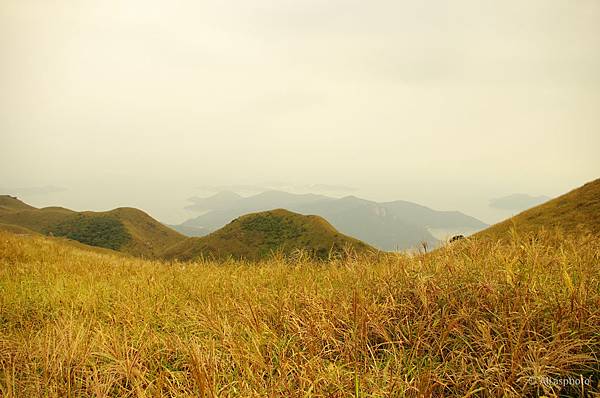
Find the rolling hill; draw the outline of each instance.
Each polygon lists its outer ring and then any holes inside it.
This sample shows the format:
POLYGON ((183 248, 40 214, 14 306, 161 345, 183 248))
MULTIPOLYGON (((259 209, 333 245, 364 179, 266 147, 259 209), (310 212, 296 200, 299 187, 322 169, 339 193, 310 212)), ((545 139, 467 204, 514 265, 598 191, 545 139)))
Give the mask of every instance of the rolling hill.
POLYGON ((277 209, 248 215, 237 218, 224 227, 204 237, 196 238, 190 238, 171 247, 163 254, 163 258, 168 259, 189 260, 200 257, 211 258, 233 258, 253 260, 258 260, 267 257, 276 251, 288 255, 297 250, 303 250, 320 259, 326 259, 332 254, 343 253, 347 248, 357 252, 366 252, 374 249, 359 240, 343 235, 324 219, 318 216, 309 216, 297 214, 283 209, 277 209))
POLYGON ((413 248, 424 241, 432 245, 438 244, 438 239, 433 235, 433 230, 441 230, 448 234, 468 234, 485 228, 487 224, 460 212, 437 211, 411 202, 403 201, 380 203, 351 196, 338 199, 320 195, 308 194, 300 195, 277 191, 269 191, 250 197, 241 197, 231 193, 221 193, 209 198, 192 198, 194 204, 187 209, 205 213, 178 225, 178 230, 185 233, 184 227, 202 228, 208 231, 214 231, 222 227, 232 220, 244 214, 279 208, 283 208, 302 214, 314 214, 325 218, 340 232, 354 237, 382 250, 393 250, 413 248))
POLYGON ((0 198, 0 229, 21 233, 37 233, 51 236, 67 238, 90 246, 99 247, 119 251, 138 256, 155 257, 174 244, 187 239, 182 235, 166 227, 142 211, 134 208, 119 208, 104 212, 94 212, 90 211, 78 212, 60 207, 48 207, 39 209, 26 204, 14 197, 3 194, 0 198))
POLYGON ((568 233, 575 232, 581 230, 590 232, 594 234, 600 234, 600 179, 597 179, 578 188, 538 206, 534 207, 478 233, 474 237, 506 238, 513 226, 520 233, 534 232, 542 228, 550 229, 557 227, 568 233))
POLYGON ((25 210, 32 210, 36 208, 27 204, 21 201, 16 197, 8 195, 0 195, 0 213, 11 212, 25 210))

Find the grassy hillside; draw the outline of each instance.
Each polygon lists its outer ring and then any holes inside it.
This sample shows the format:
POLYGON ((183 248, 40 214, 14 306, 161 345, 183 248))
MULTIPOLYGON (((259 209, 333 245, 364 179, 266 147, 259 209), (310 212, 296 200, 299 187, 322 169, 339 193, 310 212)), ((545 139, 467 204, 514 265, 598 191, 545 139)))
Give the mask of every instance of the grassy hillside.
POLYGON ((186 237, 171 229, 154 219, 146 213, 140 210, 132 208, 118 208, 107 212, 101 213, 86 212, 85 214, 90 214, 98 216, 107 216, 119 220, 124 226, 126 230, 131 237, 131 241, 125 246, 124 251, 136 255, 148 256, 153 257, 157 256, 167 248, 172 246, 178 242, 184 241, 186 237))
POLYGON ((77 214, 76 212, 66 209, 56 207, 40 209, 34 208, 18 211, 0 212, 0 223, 19 226, 40 233, 45 233, 45 231, 73 216, 77 214))
POLYGON ((15 198, 4 196, 0 198, 0 229, 25 232, 31 231, 42 234, 67 238, 87 245, 121 251, 132 255, 154 257, 176 243, 185 240, 184 236, 166 227, 142 211, 131 208, 120 208, 105 212, 77 212, 59 207, 50 207, 39 209, 29 206, 15 198))
POLYGON ((589 231, 594 234, 600 234, 600 178, 559 197, 521 213, 505 221, 495 225, 475 235, 475 237, 486 237, 495 239, 502 238, 507 238, 512 227, 520 233, 534 232, 543 228, 550 229, 558 227, 566 232, 575 232, 579 230, 589 231))
POLYGON ((0 397, 99 397, 201 396, 382 397, 480 396, 485 397, 581 396, 581 392, 600 394, 600 296, 599 239, 591 236, 567 236, 546 232, 532 238, 516 235, 506 243, 464 241, 423 256, 381 255, 377 258, 343 258, 326 265, 302 258, 270 260, 256 264, 237 262, 164 263, 79 250, 44 237, 20 237, 0 231, 0 397), (584 387, 560 387, 567 380, 585 380, 584 387))
POLYGON ((225 258, 229 257, 256 260, 267 257, 276 252, 288 255, 296 251, 301 250, 318 258, 325 259, 332 255, 341 253, 346 249, 362 252, 373 249, 367 245, 357 240, 340 233, 321 217, 315 216, 306 216, 280 209, 242 216, 236 219, 221 229, 207 236, 198 238, 190 238, 170 248, 163 254, 163 258, 172 259, 188 260, 203 256, 210 258, 225 258))
POLYGON ((21 201, 17 198, 9 195, 0 195, 0 212, 16 211, 34 209, 34 207, 30 206, 21 201))
POLYGON ((15 225, 7 224, 1 224, 0 222, 0 230, 10 232, 21 235, 33 235, 38 234, 38 233, 27 228, 15 225))

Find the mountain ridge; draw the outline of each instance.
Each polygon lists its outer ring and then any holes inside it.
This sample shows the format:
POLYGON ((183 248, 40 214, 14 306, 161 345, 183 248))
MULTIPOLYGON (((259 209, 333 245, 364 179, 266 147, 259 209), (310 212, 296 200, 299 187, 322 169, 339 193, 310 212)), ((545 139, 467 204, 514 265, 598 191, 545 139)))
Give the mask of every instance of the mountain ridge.
MULTIPOLYGON (((240 215, 278 208, 283 208, 302 214, 314 214, 323 217, 342 233, 359 239, 382 250, 411 249, 424 241, 431 245, 440 243, 429 230, 433 228, 444 228, 452 232, 465 233, 482 229, 489 226, 475 218, 460 212, 446 211, 439 211, 408 201, 375 202, 350 195, 338 199, 316 194, 304 194, 300 195, 274 190, 237 200, 233 203, 194 217, 180 224, 180 228, 190 227, 201 228, 207 231, 215 231, 240 215)), ((210 203, 215 196, 210 196, 205 200, 210 203)))
POLYGON ((236 218, 222 228, 204 237, 189 238, 185 241, 176 244, 162 254, 164 259, 191 260, 202 257, 209 258, 230 258, 250 260, 258 260, 269 256, 276 252, 288 255, 298 251, 303 251, 319 259, 325 259, 332 255, 342 255, 347 249, 362 253, 375 250, 363 242, 340 233, 326 220, 319 216, 298 214, 284 209, 275 209, 267 211, 248 214, 236 218))
POLYGON ((28 231, 45 235, 68 238, 86 245, 114 250, 141 257, 156 257, 163 251, 177 242, 186 239, 185 236, 163 225, 142 210, 129 207, 121 207, 103 212, 85 211, 79 212, 57 206, 38 208, 28 205, 14 197, 7 195, 0 195, 0 228, 7 230, 19 230, 24 233, 28 231))

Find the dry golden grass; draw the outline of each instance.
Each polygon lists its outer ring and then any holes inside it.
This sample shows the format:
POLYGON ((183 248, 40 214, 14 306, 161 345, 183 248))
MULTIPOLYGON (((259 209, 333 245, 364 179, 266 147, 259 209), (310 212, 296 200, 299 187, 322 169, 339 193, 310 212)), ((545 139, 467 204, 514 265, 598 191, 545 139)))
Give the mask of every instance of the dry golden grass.
MULTIPOLYGON (((600 239, 589 236, 566 237, 557 232, 541 233, 534 237, 514 235, 508 244, 464 241, 426 255, 388 255, 375 259, 348 258, 323 265, 299 256, 295 259, 276 258, 259 264, 232 263, 163 263, 89 252, 39 237, 22 237, 0 232, 0 397, 147 397, 170 396, 194 397, 239 396, 323 397, 536 396, 559 396, 559 385, 542 382, 546 376, 556 378, 593 376, 592 385, 583 387, 587 394, 598 394, 600 338, 600 239)), ((582 391, 575 387, 566 393, 574 397, 582 391)))

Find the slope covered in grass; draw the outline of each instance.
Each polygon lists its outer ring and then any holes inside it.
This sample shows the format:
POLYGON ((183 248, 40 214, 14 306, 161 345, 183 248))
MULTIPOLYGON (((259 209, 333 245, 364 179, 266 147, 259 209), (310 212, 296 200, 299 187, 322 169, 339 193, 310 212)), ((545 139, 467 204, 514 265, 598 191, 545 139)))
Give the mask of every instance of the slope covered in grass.
POLYGON ((132 208, 120 208, 104 212, 77 212, 60 207, 48 207, 40 209, 30 206, 10 196, 0 196, 0 229, 13 231, 32 232, 71 239, 87 245, 116 250, 139 256, 154 257, 177 242, 187 239, 182 235, 168 228, 140 210, 132 208))
POLYGON ((568 236, 546 232, 540 235, 516 234, 506 243, 463 241, 424 256, 382 255, 378 258, 348 257, 325 264, 300 259, 269 259, 259 263, 231 262, 164 263, 77 250, 44 237, 22 237, 0 232, 0 395, 10 397, 186 396, 385 397, 478 396, 490 397, 557 396, 577 396, 579 389, 545 382, 549 380, 591 380, 585 391, 599 393, 600 311, 600 240, 591 236, 568 236))
POLYGON ((219 230, 204 237, 196 238, 190 238, 168 249, 162 256, 167 259, 189 260, 200 257, 215 258, 231 258, 256 260, 270 256, 274 252, 289 255, 300 250, 320 259, 325 259, 333 255, 341 254, 346 250, 365 252, 373 249, 362 242, 340 233, 321 217, 301 215, 282 209, 268 211, 246 215, 238 218, 219 230))
POLYGON ((34 209, 34 207, 28 205, 21 201, 16 197, 8 195, 0 195, 0 212, 4 212, 24 210, 34 209))
POLYGON ((579 230, 589 231, 594 234, 600 234, 600 179, 597 179, 552 200, 523 212, 507 220, 492 226, 475 235, 477 237, 506 238, 513 227, 520 232, 534 232, 543 228, 550 229, 557 227, 567 232, 575 232, 579 230))

